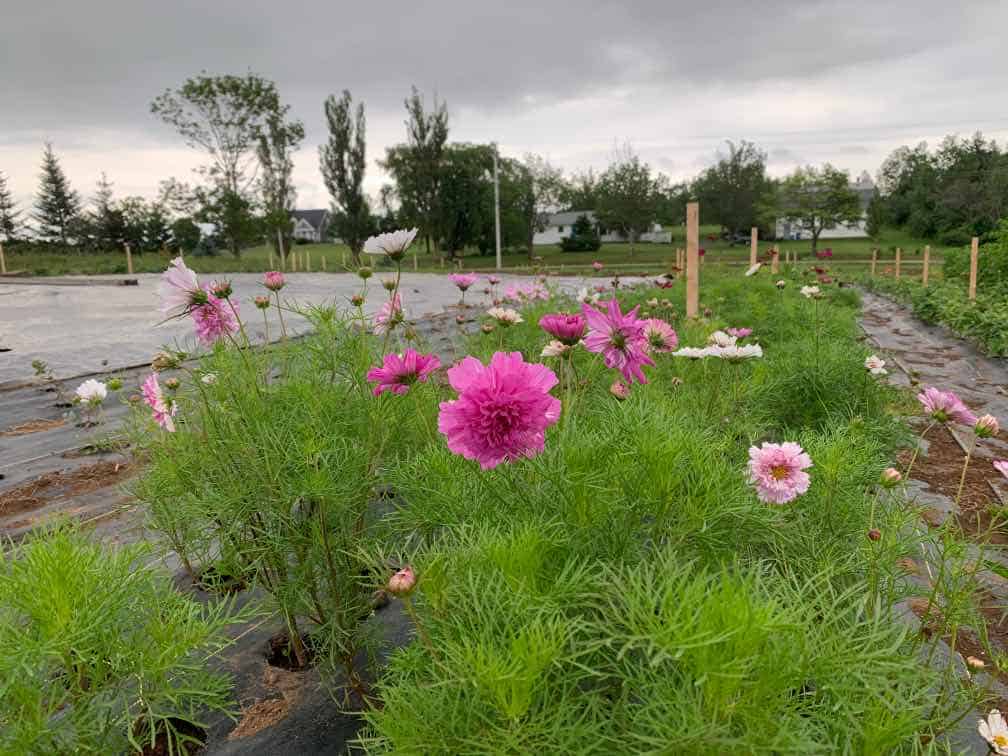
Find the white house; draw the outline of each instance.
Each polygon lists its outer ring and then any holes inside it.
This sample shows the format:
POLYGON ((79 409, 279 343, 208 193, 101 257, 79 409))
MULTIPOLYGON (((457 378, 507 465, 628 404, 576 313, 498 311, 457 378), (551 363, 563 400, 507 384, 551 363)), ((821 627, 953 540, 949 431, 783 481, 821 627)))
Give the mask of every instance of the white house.
MULTIPOLYGON (((820 235, 820 239, 867 238, 867 210, 876 186, 867 172, 863 172, 856 181, 849 187, 858 194, 861 204, 862 214, 857 223, 849 225, 844 224, 829 228, 824 228, 820 235)), ((800 227, 800 225, 787 218, 778 218, 776 222, 776 239, 807 240, 811 239, 811 234, 800 227)))
MULTIPOLYGON (((580 216, 586 216, 599 233, 602 242, 616 243, 629 241, 628 237, 616 231, 612 231, 604 228, 600 225, 592 211, 567 211, 550 215, 543 230, 535 233, 533 239, 533 245, 540 245, 559 244, 563 238, 571 235, 572 227, 580 216)), ((642 242, 663 243, 671 243, 671 231, 663 231, 660 224, 655 223, 648 232, 640 234, 638 241, 642 242)))
POLYGON ((292 234, 295 239, 318 243, 325 240, 331 217, 329 210, 323 209, 315 209, 311 210, 296 210, 291 212, 291 221, 293 226, 292 234))

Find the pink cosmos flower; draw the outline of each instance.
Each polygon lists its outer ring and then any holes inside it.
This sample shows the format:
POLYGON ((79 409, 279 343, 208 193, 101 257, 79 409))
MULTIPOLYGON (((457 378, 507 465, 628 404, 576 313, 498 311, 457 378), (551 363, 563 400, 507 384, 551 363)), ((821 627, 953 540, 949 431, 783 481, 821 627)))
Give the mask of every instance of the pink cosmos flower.
POLYGON ((992 464, 996 470, 1002 474, 1006 478, 1008 478, 1008 460, 995 460, 992 464))
POLYGON ((574 345, 583 337, 587 326, 585 318, 578 314, 555 313, 544 315, 539 321, 539 325, 544 331, 553 336, 565 345, 574 345))
POLYGON ((393 329, 398 323, 402 322, 403 316, 401 301, 397 292, 393 298, 384 302, 375 316, 374 323, 374 333, 377 335, 382 335, 393 329))
POLYGON ((206 303, 191 308, 190 313, 194 322, 197 337, 203 346, 209 346, 227 334, 236 333, 239 329, 239 324, 236 314, 238 304, 213 297, 208 297, 206 303))
POLYGON ((496 352, 486 366, 470 355, 447 371, 450 384, 459 394, 458 399, 441 403, 437 429, 447 438, 448 448, 454 453, 478 462, 482 469, 490 469, 505 461, 512 462, 521 458, 535 456, 544 450, 546 428, 556 423, 560 416, 561 402, 548 393, 558 382, 556 374, 544 365, 525 362, 520 352, 496 352))
POLYGON ((601 271, 604 267, 603 263, 599 261, 594 261, 592 264, 592 268, 597 272, 601 271))
POLYGON ((650 351, 657 352, 671 352, 677 349, 678 343, 677 332, 666 321, 656 318, 652 318, 644 321, 643 333, 650 351))
POLYGON ((492 274, 487 277, 488 282, 491 286, 495 286, 501 283, 501 279, 497 276, 492 274))
POLYGON ((743 339, 747 337, 752 334, 752 329, 743 327, 741 328, 730 328, 726 329, 726 333, 738 339, 743 339))
POLYGON ((926 412, 935 420, 942 423, 952 421, 971 426, 976 423, 977 418, 960 399, 954 392, 941 390, 934 387, 927 387, 923 392, 917 395, 926 412))
POLYGON ((475 273, 453 273, 448 275, 449 280, 461 291, 464 292, 479 280, 479 276, 475 273))
POLYGON ((376 397, 386 390, 396 394, 406 394, 414 382, 426 382, 431 374, 440 367, 440 359, 434 354, 421 354, 409 347, 402 355, 394 354, 385 355, 382 366, 369 369, 366 379, 377 384, 372 391, 376 397))
POLYGON ((174 401, 166 400, 160 387, 156 373, 152 373, 142 384, 141 390, 144 400, 152 410, 153 417, 157 424, 169 432, 175 432, 173 417, 177 411, 177 406, 174 401))
POLYGON ((276 292, 282 289, 286 283, 285 278, 282 272, 273 270, 275 271, 269 271, 264 274, 262 285, 270 291, 276 292))
POLYGON ((810 477, 804 470, 812 466, 812 460, 797 443, 786 442, 782 444, 764 443, 758 448, 754 446, 749 449, 749 480, 756 488, 758 497, 764 502, 781 504, 789 502, 806 492, 810 485, 810 477))
POLYGON ((200 287, 196 273, 186 266, 181 256, 172 259, 170 266, 163 273, 158 287, 158 291, 161 303, 160 310, 167 318, 179 317, 189 312, 192 307, 202 304, 206 301, 207 295, 206 291, 200 287))
POLYGON ((624 315, 616 299, 610 299, 607 305, 607 312, 603 313, 587 304, 582 304, 582 311, 586 319, 589 330, 585 342, 585 348, 592 352, 602 353, 607 367, 619 370, 628 381, 636 380, 641 383, 648 382, 641 368, 645 365, 655 365, 654 361, 647 355, 648 343, 644 333, 644 322, 635 318, 639 307, 634 308, 624 315))

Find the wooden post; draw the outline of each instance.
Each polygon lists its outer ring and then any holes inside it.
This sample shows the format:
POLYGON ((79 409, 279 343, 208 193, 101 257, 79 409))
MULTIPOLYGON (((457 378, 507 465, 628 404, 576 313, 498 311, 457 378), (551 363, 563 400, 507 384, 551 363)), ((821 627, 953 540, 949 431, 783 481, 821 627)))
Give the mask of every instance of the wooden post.
POLYGON ((305 254, 306 256, 305 261, 306 263, 305 268, 306 272, 311 272, 311 265, 310 250, 306 250, 305 254))
POLYGON ((418 271, 418 257, 416 251, 417 250, 414 250, 413 255, 413 269, 415 272, 418 271))
POLYGON ((699 311, 699 202, 689 202, 686 208, 686 251, 685 255, 686 273, 686 316, 692 318, 698 317, 699 311))
POLYGON ((4 243, 0 242, 0 274, 5 275, 7 272, 6 263, 3 248, 3 244, 4 243))
POLYGON ((922 284, 925 288, 928 284, 929 278, 930 247, 927 244, 924 249, 923 261, 922 284))
POLYGON ((327 266, 326 260, 326 256, 322 254, 321 259, 321 268, 322 272, 326 272, 327 266))
POLYGON ((780 263, 779 254, 779 250, 776 245, 771 248, 771 273, 775 274, 779 272, 780 263))
POLYGON ((901 275, 901 256, 902 252, 901 248, 897 247, 895 254, 895 278, 899 279, 901 275))
POLYGON ((134 273, 131 250, 129 243, 127 241, 124 245, 127 261, 127 268, 128 274, 132 275, 134 273))
POLYGON ((750 237, 750 259, 749 263, 750 267, 754 266, 757 262, 758 250, 758 227, 752 227, 750 237))
POLYGON ((875 276, 876 272, 877 263, 878 249, 873 247, 872 251, 870 272, 871 276, 875 276))
POLYGON ((968 295, 970 301, 975 300, 976 296, 979 241, 978 237, 973 237, 971 241, 970 263, 969 284, 969 288, 968 295))

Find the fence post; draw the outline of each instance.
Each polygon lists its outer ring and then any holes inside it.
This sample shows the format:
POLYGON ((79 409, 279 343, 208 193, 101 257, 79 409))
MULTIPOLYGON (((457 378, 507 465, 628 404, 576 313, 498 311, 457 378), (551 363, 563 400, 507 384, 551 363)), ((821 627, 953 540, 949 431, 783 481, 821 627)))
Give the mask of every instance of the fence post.
POLYGON ((900 247, 897 247, 895 254, 895 278, 898 279, 901 277, 901 261, 902 251, 900 247))
POLYGON ((969 300, 975 300, 976 296, 978 261, 978 249, 979 241, 978 237, 973 237, 971 241, 970 262, 969 285, 969 300))
POLYGON ((134 273, 132 259, 131 250, 130 246, 128 242, 124 242, 124 247, 126 255, 127 263, 127 270, 128 274, 132 275, 134 273))
POLYGON ((327 267, 326 256, 323 254, 321 257, 321 268, 322 272, 326 272, 327 267))
POLYGON ((872 251, 870 273, 871 276, 874 277, 876 273, 877 261, 878 249, 873 247, 872 251))
POLYGON ((305 255, 306 253, 306 266, 305 268, 306 272, 311 272, 311 265, 310 250, 306 250, 305 255))
POLYGON ((0 275, 5 275, 7 271, 6 267, 6 263, 3 248, 3 244, 4 243, 0 242, 0 275))
POLYGON ((750 236, 750 259, 749 263, 750 267, 754 266, 757 262, 758 244, 758 228, 752 226, 750 236))
POLYGON ((699 309, 699 202, 689 202, 686 207, 686 251, 685 255, 686 271, 686 316, 692 318, 698 317, 699 309))
POLYGON ((923 262, 922 285, 926 287, 928 285, 929 277, 930 245, 926 245, 924 249, 923 262))
POLYGON ((771 248, 771 273, 775 274, 779 272, 779 250, 776 245, 771 248))

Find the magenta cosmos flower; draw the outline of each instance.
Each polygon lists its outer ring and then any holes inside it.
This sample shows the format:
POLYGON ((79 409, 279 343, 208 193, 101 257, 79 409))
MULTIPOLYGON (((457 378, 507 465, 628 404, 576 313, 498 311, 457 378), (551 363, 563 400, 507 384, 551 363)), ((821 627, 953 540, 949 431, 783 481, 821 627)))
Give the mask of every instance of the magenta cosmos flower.
POLYGON ((391 299, 383 303, 374 319, 374 333, 377 335, 382 335, 390 331, 403 320, 403 312, 400 298, 397 292, 391 299))
POLYGON ((644 321, 643 334, 649 349, 653 352, 671 352, 677 349, 678 343, 677 332, 665 321, 657 318, 653 318, 644 321))
POLYGON ((578 314, 555 313, 544 315, 539 321, 539 326, 547 333, 551 335, 564 344, 569 345, 574 345, 583 337, 587 326, 585 318, 578 314))
POLYGON ((561 402, 548 393, 558 382, 556 374, 544 365, 525 362, 520 352, 505 353, 497 351, 486 366, 474 357, 468 356, 447 371, 450 384, 459 394, 458 399, 441 403, 437 429, 447 438, 448 448, 454 453, 478 462, 482 469, 491 469, 503 462, 538 455, 544 448, 546 428, 556 423, 560 415, 561 402))
POLYGON ((607 367, 619 370, 628 381, 636 380, 641 383, 647 382, 641 366, 656 364, 647 354, 647 341, 644 335, 644 322, 636 318, 637 306, 624 315, 616 299, 610 299, 607 304, 607 312, 603 313, 587 304, 582 304, 582 311, 586 319, 589 330, 584 342, 589 352, 602 353, 607 367))
POLYGON ((282 289, 286 283, 285 278, 282 272, 273 270, 275 271, 269 271, 264 274, 262 285, 270 291, 276 292, 282 289))
POLYGON ((758 448, 754 446, 749 448, 749 480, 755 487, 759 498, 764 502, 781 504, 789 502, 806 492, 810 484, 810 477, 804 470, 812 466, 812 460, 797 443, 786 442, 782 444, 764 443, 758 448))
POLYGON ((203 346, 209 346, 228 334, 234 333, 239 330, 239 324, 236 313, 237 304, 214 297, 208 297, 206 303, 191 308, 190 313, 194 322, 197 337, 203 346))
POLYGON ((369 369, 366 379, 377 384, 373 390, 375 397, 386 391, 398 394, 406 394, 414 382, 426 382, 429 376, 440 367, 440 359, 434 354, 421 354, 409 347, 402 355, 394 354, 385 355, 382 366, 369 369))
POLYGON ((478 281, 479 276, 475 273, 453 273, 448 275, 449 280, 461 291, 464 292, 478 281))
POLYGON ((176 414, 177 406, 173 400, 166 400, 160 387, 156 373, 152 373, 142 384, 141 390, 144 400, 152 410, 153 417, 157 424, 169 432, 175 432, 175 425, 172 418, 176 414))
POLYGON ((934 387, 926 387, 924 391, 916 396, 926 411, 934 420, 944 423, 950 421, 972 426, 978 421, 976 417, 954 392, 941 390, 934 387))
POLYGON ((158 288, 160 300, 160 311, 168 318, 180 317, 190 311, 193 307, 204 304, 207 299, 207 292, 200 286, 195 272, 186 266, 181 256, 173 259, 169 267, 163 272, 158 288))

